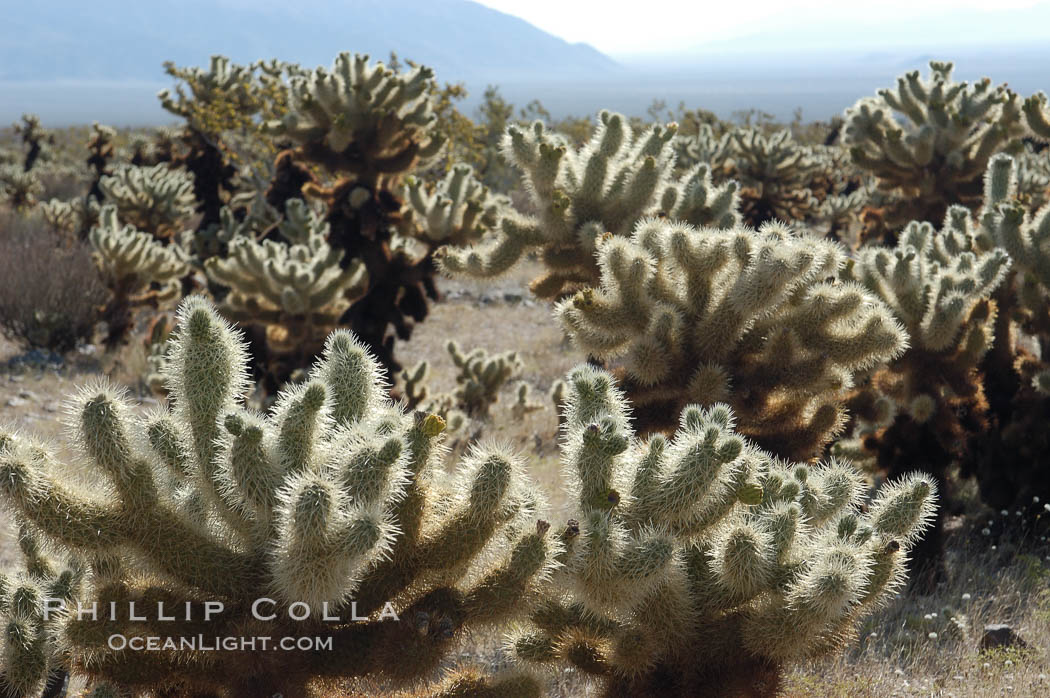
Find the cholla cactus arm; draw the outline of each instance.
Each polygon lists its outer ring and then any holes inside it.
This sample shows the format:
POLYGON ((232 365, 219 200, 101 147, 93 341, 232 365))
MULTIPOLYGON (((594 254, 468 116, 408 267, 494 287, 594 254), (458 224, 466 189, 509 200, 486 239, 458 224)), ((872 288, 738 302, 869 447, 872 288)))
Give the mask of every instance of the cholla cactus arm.
POLYGON ((892 227, 900 226, 911 220, 942 220, 947 205, 953 203, 970 207, 978 202, 982 191, 981 180, 990 158, 998 151, 1014 147, 1025 131, 1019 97, 1003 85, 993 88, 987 77, 973 85, 951 80, 952 64, 931 61, 929 79, 921 79, 917 70, 899 78, 897 88, 880 90, 877 98, 864 98, 846 112, 845 144, 850 146, 855 164, 877 176, 880 189, 893 193, 888 224, 892 227), (894 111, 907 119, 903 125, 893 118, 894 111))
MULTIPOLYGON (((58 569, 40 556, 40 549, 64 549, 92 559, 85 590, 64 592, 71 600, 119 610, 96 618, 59 614, 46 635, 60 638, 71 671, 125 690, 177 689, 201 695, 302 695, 314 679, 371 675, 412 682, 428 679, 464 628, 503 621, 521 612, 562 555, 562 543, 536 515, 539 504, 516 456, 495 445, 474 453, 453 483, 438 478, 443 423, 435 415, 406 415, 388 400, 377 363, 347 331, 333 333, 307 381, 281 394, 271 414, 257 415, 243 409, 246 351, 240 338, 204 299, 192 296, 181 306, 165 371, 172 408, 137 418, 123 394, 104 385, 89 386, 75 401, 71 412, 77 449, 105 486, 89 494, 78 481, 66 481, 48 449, 17 433, 0 435, 0 495, 43 545, 27 539, 23 546, 37 575, 58 569), (109 648, 105 642, 115 632, 251 634, 264 631, 333 638, 332 653, 230 651, 218 657, 169 647, 141 660, 109 648), (128 600, 162 601, 168 609, 192 608, 194 619, 178 627, 148 612, 145 621, 133 617, 128 600), (251 615, 254 600, 272 598, 279 607, 274 622, 262 624, 251 615), (310 621, 292 622, 286 607, 300 601, 314 610, 310 621), (201 619, 205 603, 223 599, 226 612, 208 622, 201 619), (344 615, 343 622, 322 622, 322 608, 344 615), (370 618, 352 623, 350 598, 360 602, 353 610, 370 618)), ((16 666, 33 674, 22 685, 37 686, 41 663, 35 644, 24 642, 16 666)), ((0 605, 9 592, 0 588, 0 605)))
POLYGON ((783 227, 768 226, 757 232, 744 229, 717 231, 653 220, 640 223, 630 241, 611 237, 600 246, 601 286, 583 291, 558 305, 557 314, 575 343, 593 356, 620 361, 643 428, 668 427, 685 404, 729 402, 738 414, 738 429, 783 457, 811 458, 840 426, 843 405, 853 374, 895 356, 904 345, 904 335, 886 307, 855 285, 825 282, 843 260, 841 250, 832 243, 799 235, 783 227))
POLYGON ((566 550, 565 569, 557 574, 565 595, 536 606, 527 625, 508 644, 524 664, 570 664, 600 682, 603 695, 649 695, 667 678, 700 694, 722 695, 731 686, 757 691, 762 681, 774 678, 789 663, 837 649, 853 625, 885 599, 902 581, 907 550, 931 518, 935 493, 928 478, 918 476, 884 487, 867 514, 861 514, 862 478, 849 464, 832 462, 813 466, 785 463, 750 445, 734 429, 734 414, 727 406, 687 407, 676 432, 640 443, 630 428, 626 402, 609 374, 584 366, 570 374, 563 426, 568 451, 566 474, 578 499, 579 540, 566 550))
POLYGON ((561 135, 550 131, 540 121, 527 128, 509 127, 503 141, 504 153, 521 171, 538 214, 535 218, 516 215, 504 216, 496 239, 468 248, 443 248, 437 260, 446 273, 485 278, 505 273, 528 251, 537 249, 549 273, 533 281, 532 290, 541 298, 555 299, 572 289, 596 283, 599 275, 595 254, 597 240, 607 233, 626 238, 640 219, 662 213, 699 225, 724 225, 736 221, 736 189, 734 185, 712 186, 707 165, 699 165, 676 179, 673 175, 674 157, 672 142, 677 126, 654 126, 642 133, 633 133, 624 116, 603 111, 592 138, 578 151, 572 150, 561 135))
POLYGON ((464 245, 475 241, 488 231, 495 230, 503 213, 511 204, 507 197, 494 195, 474 177, 472 168, 468 165, 456 164, 431 194, 426 192, 424 181, 409 177, 405 187, 405 196, 414 220, 418 221, 424 237, 433 243, 442 244, 464 245))
POLYGON ((1039 92, 1025 100, 1022 108, 1029 128, 1038 138, 1044 141, 1050 141, 1050 110, 1046 93, 1039 92))
POLYGON ((169 238, 174 234, 179 224, 194 212, 197 204, 194 193, 193 175, 181 169, 172 169, 162 163, 151 167, 142 167, 127 165, 117 168, 112 175, 104 176, 99 180, 99 187, 105 198, 105 202, 116 207, 121 220, 159 238, 169 238))

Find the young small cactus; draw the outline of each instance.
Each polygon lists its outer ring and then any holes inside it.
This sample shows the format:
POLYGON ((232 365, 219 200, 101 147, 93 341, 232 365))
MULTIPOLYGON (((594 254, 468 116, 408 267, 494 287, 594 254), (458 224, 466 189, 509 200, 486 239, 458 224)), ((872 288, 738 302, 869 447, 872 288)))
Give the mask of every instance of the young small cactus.
MULTIPOLYGON (((561 556, 561 541, 536 514, 541 505, 516 456, 499 446, 479 446, 468 454, 454 477, 438 477, 443 420, 424 413, 407 414, 389 401, 379 365, 347 330, 333 332, 307 380, 280 394, 271 414, 264 416, 244 409, 246 350, 239 336, 202 297, 194 296, 182 302, 165 370, 171 408, 136 416, 123 392, 103 382, 88 386, 75 399, 70 412, 74 445, 96 481, 64 477, 51 450, 26 435, 0 431, 0 499, 49 549, 66 550, 91 561, 82 592, 67 592, 68 603, 47 633, 57 638, 65 664, 73 673, 127 692, 163 691, 201 696, 305 695, 311 683, 369 675, 395 684, 429 680, 453 645, 469 628, 505 622, 526 608, 561 556), (195 651, 180 640, 142 657, 111 647, 109 637, 166 636, 330 638, 328 652, 261 651, 244 647, 218 652, 195 651), (71 611, 77 605, 100 608, 96 617, 71 611), (177 623, 160 617, 175 612, 177 623)), ((41 674, 40 650, 32 643, 19 645, 34 654, 32 667, 18 655, 2 664, 2 674, 36 688, 41 674)), ((40 637, 36 626, 17 626, 18 639, 40 637)))
POLYGON ((584 366, 570 374, 563 417, 566 475, 576 501, 570 523, 560 535, 565 540, 564 567, 553 576, 555 592, 532 610, 529 622, 507 641, 522 664, 572 666, 599 683, 601 695, 775 695, 781 673, 791 663, 835 650, 849 638, 855 625, 902 583, 908 550, 932 516, 936 491, 931 479, 917 475, 882 487, 864 514, 862 477, 847 463, 791 464, 758 449, 734 431, 734 412, 725 404, 686 407, 674 434, 641 440, 629 428, 629 406, 608 373, 584 366))

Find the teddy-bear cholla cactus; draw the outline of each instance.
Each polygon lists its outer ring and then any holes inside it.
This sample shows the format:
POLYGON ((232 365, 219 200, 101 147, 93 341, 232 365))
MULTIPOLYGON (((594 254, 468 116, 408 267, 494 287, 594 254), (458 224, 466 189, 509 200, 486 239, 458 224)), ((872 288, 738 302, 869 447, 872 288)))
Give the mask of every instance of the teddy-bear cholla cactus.
POLYGON ((94 199, 88 198, 76 198, 68 201, 53 199, 40 203, 39 210, 44 220, 55 229, 72 235, 84 230, 88 230, 98 222, 100 207, 94 199))
POLYGON ((697 134, 687 136, 680 134, 676 135, 674 141, 676 156, 676 165, 680 168, 691 168, 697 164, 704 163, 710 167, 714 176, 719 179, 723 179, 726 172, 726 167, 732 155, 732 131, 728 131, 717 137, 710 123, 703 123, 698 126, 697 134))
POLYGON ((117 602, 116 618, 66 615, 57 635, 72 672, 134 690, 176 690, 198 695, 304 695, 308 682, 352 676, 383 676, 392 682, 427 679, 464 628, 504 620, 519 610, 538 581, 547 577, 560 551, 560 537, 535 517, 538 502, 517 458, 498 447, 480 447, 468 455, 454 477, 439 478, 441 419, 424 413, 406 414, 389 402, 377 364, 346 330, 333 333, 308 380, 281 394, 267 417, 243 409, 246 352, 238 336, 201 297, 184 300, 166 369, 172 408, 137 418, 122 393, 103 384, 86 387, 70 408, 76 447, 105 488, 64 478, 52 452, 29 437, 5 433, 0 442, 0 492, 9 507, 50 545, 92 559, 83 604, 117 602), (186 634, 214 636, 304 636, 333 638, 331 652, 195 652, 180 648, 142 654, 107 648, 107 637, 186 634), (271 622, 254 621, 249 606, 259 598, 275 599, 279 615, 271 622), (170 609, 193 608, 193 621, 163 622, 153 611, 160 600, 170 609), (202 604, 212 599, 226 602, 224 614, 203 623, 202 604), (284 610, 299 601, 314 610, 309 620, 294 622, 284 610), (148 620, 131 620, 128 601, 138 601, 148 620), (324 605, 343 622, 322 622, 324 605), (352 609, 367 621, 349 622, 352 609))
POLYGON ((712 184, 709 164, 701 163, 678 177, 673 177, 675 125, 653 127, 636 135, 622 115, 602 111, 593 137, 578 151, 571 148, 564 137, 538 122, 527 128, 509 127, 502 144, 505 156, 521 170, 539 216, 505 215, 496 238, 468 248, 444 248, 438 261, 447 273, 478 278, 495 277, 507 271, 529 251, 538 250, 547 273, 532 282, 531 290, 540 298, 554 299, 598 281, 599 273, 595 257, 596 241, 607 232, 626 238, 641 218, 658 214, 697 225, 728 227, 739 223, 736 183, 730 182, 717 187, 712 184))
POLYGON ((509 198, 491 193, 473 174, 473 170, 469 165, 457 164, 450 169, 446 176, 431 193, 427 191, 425 181, 410 177, 405 186, 405 199, 410 207, 406 218, 419 226, 422 237, 435 244, 463 245, 475 241, 487 232, 496 228, 503 213, 510 205, 509 198))
POLYGON ((0 166, 0 199, 16 209, 23 209, 33 207, 37 202, 37 198, 44 192, 44 188, 35 170, 24 170, 21 165, 9 164, 0 166))
POLYGON ((786 222, 803 222, 817 213, 819 205, 808 185, 815 176, 826 171, 831 164, 820 153, 795 141, 789 130, 784 129, 767 136, 757 129, 739 129, 730 132, 732 157, 728 173, 740 183, 742 215, 749 224, 757 226, 774 219, 786 222))
POLYGON ((22 142, 27 148, 22 164, 23 171, 30 172, 38 162, 42 162, 52 157, 51 147, 54 143, 54 135, 42 127, 39 117, 34 114, 22 114, 22 124, 16 123, 12 125, 13 132, 21 137, 22 142))
POLYGON ((112 175, 104 176, 99 180, 99 187, 105 198, 105 202, 116 207, 121 220, 160 239, 171 238, 177 230, 180 223, 193 214, 197 204, 194 193, 192 175, 185 170, 169 167, 165 162, 149 167, 126 165, 117 168, 112 175))
POLYGON ((812 466, 787 463, 757 448, 735 432, 733 411, 725 404, 686 407, 674 434, 639 440, 629 427, 629 407, 608 373, 583 366, 570 375, 564 412, 565 470, 575 500, 574 523, 578 534, 568 540, 564 568, 556 572, 552 583, 559 591, 533 609, 528 623, 508 639, 513 652, 523 663, 570 665, 599 681, 604 696, 774 695, 782 666, 835 649, 851 636, 855 624, 901 584, 907 551, 933 513, 935 491, 930 479, 917 475, 883 487, 863 514, 863 479, 850 464, 833 461, 812 466))
MULTIPOLYGON (((343 265, 344 252, 327 244, 329 227, 321 215, 299 198, 287 201, 284 219, 277 224, 277 231, 284 240, 266 239, 257 242, 257 235, 227 215, 224 219, 229 240, 227 256, 214 256, 206 260, 204 267, 210 279, 230 289, 220 307, 221 313, 236 322, 261 326, 265 331, 269 360, 293 353, 299 368, 305 366, 321 349, 326 336, 338 326, 340 317, 351 303, 363 293, 368 278, 359 260, 343 265)), ((279 375, 277 383, 287 379, 287 375, 279 375)))
POLYGON ((121 225, 115 206, 107 205, 101 209, 98 224, 89 232, 89 241, 93 249, 93 257, 104 283, 113 295, 102 311, 102 317, 109 325, 107 344, 111 345, 122 340, 132 325, 132 313, 134 308, 148 305, 156 308, 159 304, 177 299, 181 291, 179 279, 189 271, 182 257, 173 247, 166 247, 150 234, 136 229, 131 225, 121 225))
MULTIPOLYGON (((74 558, 60 565, 48 555, 33 532, 23 524, 19 529, 18 540, 22 555, 23 567, 14 575, 0 574, 0 682, 0 694, 14 698, 36 698, 47 688, 60 686, 65 675, 61 655, 52 635, 60 622, 56 614, 44 615, 44 599, 60 599, 69 603, 79 593, 83 577, 83 566, 74 558)), ((9 446, 9 436, 0 436, 0 452, 9 446)))
POLYGON ((1025 132, 1020 99, 1004 85, 993 87, 987 77, 972 85, 951 80, 952 63, 931 61, 929 79, 921 79, 917 70, 898 78, 897 89, 881 89, 876 98, 863 98, 847 111, 844 141, 857 165, 875 175, 880 189, 894 195, 885 207, 884 224, 892 229, 912 221, 938 221, 943 219, 947 206, 953 204, 974 208, 980 203, 983 176, 990 158, 998 151, 1015 147, 1025 132))
POLYGON ((433 71, 420 65, 403 76, 379 62, 370 65, 368 56, 343 52, 337 57, 331 70, 320 68, 293 76, 289 85, 287 114, 271 127, 301 146, 306 157, 318 157, 333 170, 351 172, 367 187, 374 188, 383 175, 403 173, 419 160, 436 156, 444 142, 431 128, 436 118, 430 94, 433 71))
MULTIPOLYGON (((997 305, 992 295, 1005 278, 1011 261, 1002 249, 983 250, 979 242, 980 225, 963 206, 951 206, 939 232, 929 223, 911 222, 900 234, 895 248, 869 246, 861 249, 842 275, 862 284, 889 306, 910 337, 910 347, 901 355, 872 373, 871 380, 850 399, 851 412, 862 421, 861 445, 880 469, 894 477, 920 468, 929 471, 943 486, 948 468, 959 459, 969 459, 970 439, 989 429, 988 406, 980 363, 994 343, 997 305)), ((940 517, 915 552, 922 563, 914 584, 930 590, 944 575, 940 517)))
POLYGON ((618 361, 641 428, 670 428, 684 405, 728 402, 736 412, 740 431, 781 457, 808 460, 841 428, 844 417, 842 406, 856 373, 895 356, 905 345, 905 336, 884 305, 855 284, 828 282, 845 259, 841 248, 834 243, 795 232, 781 224, 767 224, 758 232, 749 229, 713 230, 653 219, 640 223, 630 240, 611 236, 598 247, 602 274, 599 288, 585 290, 562 302, 556 311, 575 344, 597 358, 618 361))
POLYGON ((1010 271, 995 293, 994 345, 980 366, 987 405, 987 428, 980 429, 966 445, 961 462, 963 474, 976 474, 983 501, 997 509, 1030 506, 1034 497, 1050 498, 1050 477, 1045 466, 1050 450, 1050 438, 1042 427, 1050 417, 1050 402, 1045 393, 1048 359, 1046 347, 1050 339, 1050 204, 1044 204, 1037 210, 1025 187, 1027 174, 1012 157, 1000 153, 991 160, 987 174, 985 203, 974 226, 979 245, 1007 252, 1011 260, 1010 271))

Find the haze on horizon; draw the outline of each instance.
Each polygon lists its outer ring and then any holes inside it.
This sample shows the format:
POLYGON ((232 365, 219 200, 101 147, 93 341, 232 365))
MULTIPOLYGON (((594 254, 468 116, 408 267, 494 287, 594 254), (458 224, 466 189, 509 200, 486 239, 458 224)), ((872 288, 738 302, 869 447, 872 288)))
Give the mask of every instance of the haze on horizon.
MULTIPOLYGON (((894 23, 903 29, 911 22, 924 21, 923 33, 932 42, 966 40, 990 44, 1007 42, 1017 37, 1034 38, 1036 30, 1046 37, 1047 28, 1017 27, 1016 33, 994 32, 989 36, 982 26, 972 26, 968 36, 960 37, 959 26, 947 25, 939 32, 935 19, 957 9, 985 11, 992 15, 1001 10, 1030 8, 1048 4, 1046 0, 885 0, 875 6, 868 3, 843 3, 839 0, 749 0, 743 10, 739 4, 716 2, 684 2, 680 0, 646 0, 643 12, 636 1, 606 0, 601 5, 604 11, 598 13, 592 0, 476 0, 480 4, 520 18, 543 30, 572 43, 586 43, 614 58, 627 59, 702 50, 705 44, 795 27, 804 28, 808 36, 819 32, 821 25, 839 25, 848 21, 866 22, 874 28, 867 41, 889 48, 908 41, 909 33, 889 30, 894 23)), ((822 48, 832 48, 836 37, 832 35, 822 48)), ((847 48, 856 45, 852 42, 841 46, 847 48)))

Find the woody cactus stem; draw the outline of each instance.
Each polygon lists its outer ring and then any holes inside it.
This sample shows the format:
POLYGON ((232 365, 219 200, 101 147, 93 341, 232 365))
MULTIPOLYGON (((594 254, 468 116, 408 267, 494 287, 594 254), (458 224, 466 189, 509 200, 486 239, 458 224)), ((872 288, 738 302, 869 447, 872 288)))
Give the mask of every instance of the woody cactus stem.
MULTIPOLYGON (((244 410, 246 352, 241 340, 204 299, 194 296, 182 303, 165 370, 172 408, 139 417, 121 392, 105 384, 90 385, 77 396, 71 415, 76 449, 107 487, 86 492, 83 479, 65 479, 52 451, 33 438, 6 432, 0 433, 0 499, 48 545, 92 560, 84 591, 73 601, 106 609, 96 616, 63 613, 54 630, 72 672, 126 691, 202 696, 307 695, 311 682, 370 676, 395 684, 428 680, 467 629, 505 622, 527 606, 561 554, 561 537, 536 517, 539 503, 517 457, 500 446, 481 446, 468 454, 454 478, 438 478, 443 422, 434 415, 406 414, 388 400, 378 364, 347 330, 334 332, 306 382, 280 394, 270 416, 244 410), (242 647, 220 652, 193 651, 179 643, 146 653, 111 648, 106 642, 112 634, 197 637, 314 637, 332 641, 328 652, 266 651, 242 647), (205 621, 204 612, 217 601, 225 606, 205 621)), ((22 664, 6 662, 3 672, 21 671, 22 664)))
POLYGON ((277 133, 291 140, 294 146, 278 155, 273 182, 266 199, 279 210, 291 197, 303 196, 324 201, 328 208, 329 244, 346 252, 343 265, 359 260, 367 273, 368 286, 362 297, 351 305, 341 318, 373 352, 391 373, 402 368, 394 356, 395 339, 409 339, 415 323, 423 321, 429 312, 429 302, 437 299, 433 246, 443 242, 467 242, 498 223, 500 203, 475 181, 468 168, 455 168, 433 197, 425 195, 407 175, 439 154, 444 139, 435 130, 432 71, 422 66, 401 74, 380 63, 370 63, 367 56, 344 53, 337 57, 331 69, 297 70, 289 84, 288 114, 269 126, 277 133), (321 185, 310 168, 326 170, 333 184, 321 185))
POLYGON ((571 666, 597 682, 604 696, 775 695, 783 671, 792 663, 831 652, 847 642, 855 625, 902 583, 907 552, 932 515, 936 490, 931 480, 919 474, 884 486, 863 514, 863 477, 847 463, 833 461, 813 466, 788 463, 754 447, 734 431, 734 412, 724 404, 686 407, 674 435, 639 440, 629 427, 629 406, 608 373, 582 366, 570 374, 564 416, 566 474, 575 496, 574 519, 566 534, 565 567, 553 577, 558 592, 531 610, 530 623, 508 640, 513 653, 525 664, 571 666))

